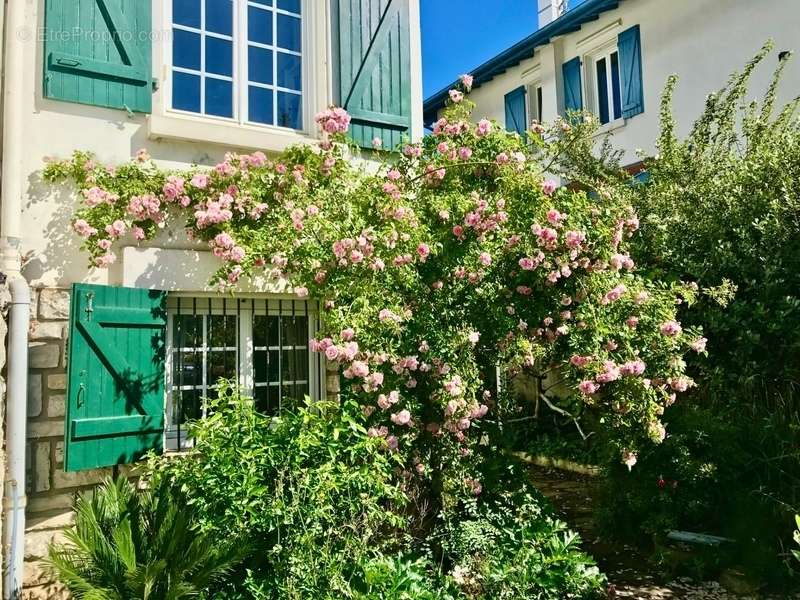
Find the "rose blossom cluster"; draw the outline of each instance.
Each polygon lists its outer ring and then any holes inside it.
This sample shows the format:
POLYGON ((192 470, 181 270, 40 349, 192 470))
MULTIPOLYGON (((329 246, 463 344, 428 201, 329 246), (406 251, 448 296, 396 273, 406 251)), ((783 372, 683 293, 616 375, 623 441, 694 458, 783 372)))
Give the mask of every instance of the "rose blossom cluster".
POLYGON ((203 229, 218 224, 230 221, 233 217, 233 213, 231 209, 234 203, 233 197, 227 193, 223 193, 215 200, 210 199, 204 203, 200 203, 194 213, 196 224, 198 229, 203 229))
POLYGON ((95 186, 88 189, 83 190, 84 202, 86 206, 91 208, 103 204, 114 205, 119 198, 119 196, 95 186))
POLYGON ((241 246, 237 245, 234 239, 228 233, 224 232, 216 235, 210 243, 211 248, 214 255, 225 260, 235 263, 241 263, 244 259, 246 252, 241 246))
POLYGON ((332 134, 347 133, 351 120, 351 118, 347 111, 339 107, 331 107, 315 115, 315 121, 325 133, 332 134))
POLYGON ((131 197, 128 204, 127 209, 128 214, 132 216, 135 220, 140 221, 151 220, 157 223, 162 222, 165 216, 161 209, 161 202, 157 196, 149 194, 131 197))

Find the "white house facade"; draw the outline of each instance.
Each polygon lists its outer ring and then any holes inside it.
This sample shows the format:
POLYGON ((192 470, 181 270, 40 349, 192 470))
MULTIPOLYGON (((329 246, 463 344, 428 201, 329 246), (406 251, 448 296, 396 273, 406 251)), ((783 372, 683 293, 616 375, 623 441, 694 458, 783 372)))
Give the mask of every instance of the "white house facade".
MULTIPOLYGON (((285 395, 321 397, 338 391, 338 379, 307 346, 316 325, 315 303, 298 300, 284 281, 249 281, 233 295, 220 296, 206 287, 218 264, 207 250, 188 241, 183 230, 167 231, 154 243, 121 242, 115 250, 119 260, 108 269, 91 269, 70 226, 76 191, 66 186, 54 188, 39 178, 47 157, 67 158, 75 149, 93 152, 103 164, 119 164, 144 148, 161 168, 216 165, 228 151, 276 153, 291 145, 318 141, 314 114, 330 105, 344 105, 353 116, 352 136, 366 148, 376 136, 389 148, 406 139, 420 139, 423 129, 419 13, 419 0, 12 0, 0 13, 3 34, 2 191, 0 197, 0 269, 11 285, 4 291, 10 314, 5 402, 5 464, 3 528, 3 598, 17 598, 24 584, 26 598, 59 597, 40 561, 68 521, 75 492, 93 486, 111 470, 101 451, 74 469, 65 470, 65 455, 86 436, 87 382, 95 377, 91 364, 71 371, 67 358, 80 349, 87 328, 76 327, 79 311, 101 312, 118 300, 134 313, 157 296, 163 301, 166 367, 159 397, 161 417, 150 423, 147 434, 157 446, 178 451, 188 443, 182 424, 199 414, 199 401, 221 376, 237 377, 267 410, 276 410, 285 395)), ((95 423, 89 437, 112 436, 112 426, 95 423)), ((123 349, 106 348, 113 360, 134 361, 123 349)), ((134 414, 115 421, 115 428, 145 420, 134 414)))
MULTIPOLYGON (((756 71, 750 88, 754 98, 765 93, 779 54, 796 49, 800 24, 800 4, 795 0, 586 0, 573 7, 556 0, 539 0, 539 30, 473 70, 474 87, 468 98, 477 104, 473 117, 494 119, 512 130, 524 130, 534 120, 549 121, 571 109, 588 109, 600 119, 602 133, 612 132, 614 146, 625 150, 624 166, 638 162, 637 148, 653 154, 659 129, 659 108, 661 93, 670 74, 680 76, 674 98, 674 109, 679 135, 685 134, 704 106, 706 96, 722 87, 731 73, 742 68, 770 38, 776 44, 772 62, 756 71)), ((800 94, 800 62, 794 60, 787 65, 777 101, 785 102, 800 94)), ((449 86, 427 98, 424 105, 426 125, 434 123, 445 103, 449 86)))

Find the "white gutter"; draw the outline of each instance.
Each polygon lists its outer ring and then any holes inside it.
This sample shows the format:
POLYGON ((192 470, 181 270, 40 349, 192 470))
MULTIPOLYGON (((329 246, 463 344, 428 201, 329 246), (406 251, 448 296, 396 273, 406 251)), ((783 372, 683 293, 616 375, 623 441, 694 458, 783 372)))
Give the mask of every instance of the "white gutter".
POLYGON ((21 597, 23 582, 23 569, 26 498, 25 487, 26 477, 25 452, 27 413, 28 335, 30 312, 30 290, 26 281, 20 277, 9 280, 11 299, 9 312, 7 389, 6 398, 6 459, 7 465, 3 507, 3 542, 4 556, 3 599, 12 600, 21 597))
POLYGON ((21 218, 24 183, 27 179, 22 175, 25 107, 24 81, 26 44, 35 44, 35 32, 26 26, 26 9, 31 3, 20 0, 5 1, 3 46, 2 165, 2 181, 0 185, 0 270, 7 276, 11 297, 7 353, 6 427, 5 435, 6 465, 3 505, 3 562, 2 595, 5 600, 16 600, 22 595, 26 498, 25 490, 26 480, 25 451, 27 416, 28 334, 30 314, 30 292, 27 282, 21 277, 21 218))

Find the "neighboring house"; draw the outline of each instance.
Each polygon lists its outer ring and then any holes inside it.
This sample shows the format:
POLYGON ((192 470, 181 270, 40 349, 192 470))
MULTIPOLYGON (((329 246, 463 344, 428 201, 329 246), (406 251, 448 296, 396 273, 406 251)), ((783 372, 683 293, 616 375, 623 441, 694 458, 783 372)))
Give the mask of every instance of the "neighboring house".
MULTIPOLYGON (((800 27, 800 3, 796 0, 594 0, 565 4, 559 0, 539 0, 539 30, 473 70, 474 87, 469 99, 476 103, 474 119, 488 118, 497 120, 511 130, 524 131, 534 119, 547 122, 571 109, 587 109, 596 115, 602 124, 600 132, 614 132, 614 145, 627 151, 622 164, 630 165, 638 161, 637 148, 653 154, 659 129, 659 107, 661 94, 669 74, 676 73, 680 77, 673 101, 679 134, 685 134, 703 109, 706 95, 722 87, 732 71, 740 70, 768 39, 774 39, 778 52, 796 49, 800 27)), ((784 102, 800 94, 800 61, 789 62, 778 98, 784 102)), ((429 126, 438 119, 447 98, 449 86, 426 99, 424 106, 425 122, 429 126)), ((767 66, 756 71, 751 89, 754 97, 764 94, 777 61, 777 51, 767 66)))
MULTIPOLYGON (((221 376, 237 377, 265 411, 277 411, 284 397, 337 393, 339 377, 326 374, 326 365, 307 348, 316 326, 316 303, 297 300, 284 281, 254 282, 231 296, 212 293, 205 287, 218 264, 206 249, 188 242, 182 229, 166 231, 158 242, 137 246, 133 240, 118 245, 118 262, 107 270, 91 269, 70 224, 76 189, 46 185, 38 178, 47 156, 66 158, 76 149, 91 151, 106 164, 125 162, 142 147, 163 167, 217 164, 228 150, 278 152, 292 144, 316 142, 315 113, 329 105, 344 105, 353 117, 351 135, 367 148, 377 136, 388 149, 404 139, 419 139, 423 132, 419 12, 419 0, 12 0, 0 13, 5 25, 0 263, 8 278, 24 277, 32 292, 27 395, 27 452, 18 452, 20 423, 9 423, 6 447, 9 465, 25 466, 28 481, 12 468, 6 478, 4 525, 4 597, 15 597, 24 572, 26 597, 54 598, 48 576, 38 561, 69 518, 74 493, 98 482, 115 465, 128 462, 150 448, 180 449, 188 444, 185 421, 200 415, 200 400, 221 376), (133 407, 126 400, 125 379, 131 373, 150 382, 133 407), (27 528, 18 518, 27 504, 27 528), (164 348, 152 348, 153 338, 163 339, 164 348), (23 538, 25 565, 18 563, 23 538)), ((25 391, 14 387, 9 375, 8 415, 24 410, 25 391)), ((9 374, 19 363, 19 352, 9 355, 9 374)))

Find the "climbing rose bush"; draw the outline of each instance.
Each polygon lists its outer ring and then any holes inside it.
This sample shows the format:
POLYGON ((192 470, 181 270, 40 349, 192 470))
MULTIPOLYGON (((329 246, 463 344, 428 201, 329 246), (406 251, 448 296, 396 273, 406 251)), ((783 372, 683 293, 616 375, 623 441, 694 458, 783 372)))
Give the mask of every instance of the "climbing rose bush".
POLYGON ((638 216, 624 199, 601 189, 594 193, 560 186, 544 174, 582 133, 563 120, 548 127, 535 123, 526 137, 507 132, 492 121, 469 122, 470 101, 455 93, 446 114, 420 144, 405 144, 378 167, 347 159, 355 150, 345 142, 350 117, 341 108, 330 108, 316 117, 323 137, 319 145, 296 146, 277 156, 229 154, 215 167, 173 171, 160 170, 143 149, 130 163, 107 167, 85 152, 47 165, 45 175, 50 181, 73 180, 79 188, 81 205, 72 223, 95 267, 112 265, 120 246, 149 242, 165 227, 185 227, 187 237, 206 246, 221 262, 212 286, 224 292, 254 275, 289 281, 297 297, 318 300, 324 329, 310 347, 341 367, 344 397, 360 404, 364 428, 401 462, 403 478, 442 494, 443 505, 460 497, 481 494, 475 444, 488 444, 486 420, 497 420, 495 389, 490 376, 498 365, 512 376, 522 373, 559 380, 560 393, 551 400, 563 408, 585 403, 601 411, 623 462, 632 467, 643 444, 662 442, 666 434, 661 415, 694 383, 684 373, 684 352, 705 350, 700 330, 683 328, 676 318, 676 305, 694 300, 692 287, 651 280, 638 271, 628 244, 639 228, 638 216))

